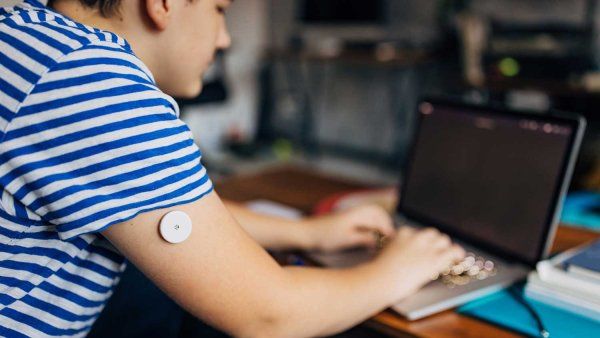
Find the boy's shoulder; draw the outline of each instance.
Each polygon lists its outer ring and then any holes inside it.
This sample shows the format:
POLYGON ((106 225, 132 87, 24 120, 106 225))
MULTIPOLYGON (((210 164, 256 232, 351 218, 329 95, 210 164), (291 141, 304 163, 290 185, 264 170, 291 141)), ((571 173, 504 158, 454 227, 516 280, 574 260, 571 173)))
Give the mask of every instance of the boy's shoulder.
POLYGON ((52 10, 37 0, 25 0, 16 6, 0 8, 0 42, 3 46, 7 63, 20 63, 23 70, 27 72, 31 80, 35 75, 39 76, 53 67, 68 55, 73 52, 86 47, 94 46, 133 55, 129 44, 122 38, 113 33, 94 28, 74 21, 52 10))
POLYGON ((154 80, 148 68, 135 56, 127 42, 116 34, 90 27, 74 21, 52 10, 37 0, 25 0, 20 4, 10 7, 0 7, 0 67, 3 71, 0 76, 1 87, 0 92, 0 135, 5 126, 11 122, 13 116, 22 110, 24 103, 31 101, 33 95, 42 90, 55 93, 61 88, 65 94, 73 95, 63 90, 68 88, 77 88, 77 81, 87 81, 98 80, 103 76, 112 75, 107 81, 119 77, 135 83, 156 89, 154 80))

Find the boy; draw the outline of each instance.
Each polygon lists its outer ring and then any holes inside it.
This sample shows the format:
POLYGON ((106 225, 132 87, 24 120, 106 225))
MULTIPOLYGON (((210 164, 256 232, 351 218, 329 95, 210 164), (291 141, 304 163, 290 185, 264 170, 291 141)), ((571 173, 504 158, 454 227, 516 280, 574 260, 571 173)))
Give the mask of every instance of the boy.
MULTIPOLYGON (((362 210, 357 223, 394 237, 373 262, 349 269, 331 270, 311 268, 281 267, 250 237, 269 247, 313 245, 317 236, 288 227, 295 237, 276 231, 275 221, 232 206, 235 218, 220 200, 199 160, 201 156, 170 95, 188 97, 200 93, 202 75, 211 62, 216 49, 229 47, 230 41, 223 16, 230 0, 55 0, 51 10, 36 0, 27 0, 20 6, 0 8, 0 183, 3 189, 0 212, 0 336, 85 336, 111 294, 126 257, 181 306, 199 318, 232 335, 246 337, 275 337, 328 335, 350 327, 408 295, 463 255, 463 251, 433 229, 417 232, 403 227, 396 235, 379 209, 362 210), (193 230, 185 241, 172 245, 158 232, 161 221, 175 210, 188 215, 193 230)), ((372 243, 371 234, 350 223, 337 246, 372 243)), ((323 227, 327 231, 337 232, 339 227, 323 227)))

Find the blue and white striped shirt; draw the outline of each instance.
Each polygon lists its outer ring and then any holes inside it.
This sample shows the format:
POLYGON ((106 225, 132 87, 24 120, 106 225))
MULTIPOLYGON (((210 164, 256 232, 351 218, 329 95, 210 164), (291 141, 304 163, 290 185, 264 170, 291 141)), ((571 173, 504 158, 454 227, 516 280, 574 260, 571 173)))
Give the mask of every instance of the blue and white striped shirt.
POLYGON ((98 232, 113 224, 124 222, 142 212, 191 202, 211 192, 212 184, 200 162, 201 153, 194 143, 189 129, 178 117, 178 107, 173 100, 158 89, 150 72, 134 54, 127 42, 115 34, 85 26, 52 11, 36 0, 27 0, 19 6, 0 8, 0 186, 2 190, 0 198, 0 337, 85 336, 110 296, 124 266, 124 260, 98 232))

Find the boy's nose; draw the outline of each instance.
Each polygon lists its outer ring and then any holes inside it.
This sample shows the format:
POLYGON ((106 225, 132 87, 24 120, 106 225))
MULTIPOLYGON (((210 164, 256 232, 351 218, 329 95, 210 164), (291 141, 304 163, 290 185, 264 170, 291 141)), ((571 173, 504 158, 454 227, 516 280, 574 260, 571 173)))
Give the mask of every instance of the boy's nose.
POLYGON ((223 30, 219 36, 219 38, 217 42, 217 46, 219 50, 221 50, 228 49, 231 45, 232 40, 228 30, 227 29, 223 29, 223 30))

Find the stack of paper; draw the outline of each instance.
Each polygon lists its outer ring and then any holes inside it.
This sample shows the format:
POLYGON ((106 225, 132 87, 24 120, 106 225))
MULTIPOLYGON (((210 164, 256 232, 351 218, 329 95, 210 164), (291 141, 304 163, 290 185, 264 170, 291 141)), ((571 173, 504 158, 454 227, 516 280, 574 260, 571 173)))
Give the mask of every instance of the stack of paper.
POLYGON ((545 261, 539 262, 537 266, 537 271, 530 273, 525 291, 527 296, 538 301, 565 309, 589 318, 600 321, 600 241, 593 244, 571 250, 545 261))

